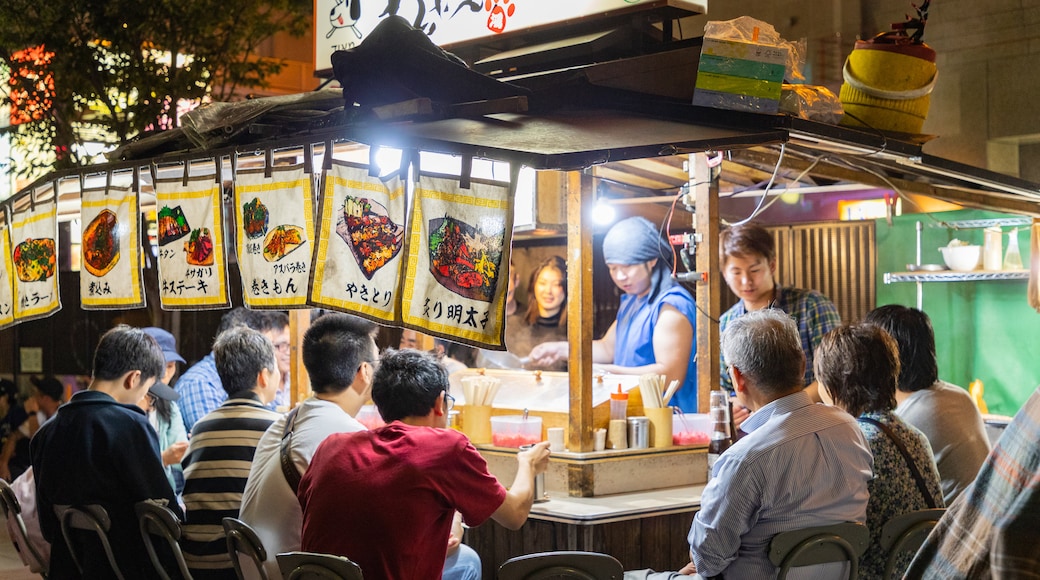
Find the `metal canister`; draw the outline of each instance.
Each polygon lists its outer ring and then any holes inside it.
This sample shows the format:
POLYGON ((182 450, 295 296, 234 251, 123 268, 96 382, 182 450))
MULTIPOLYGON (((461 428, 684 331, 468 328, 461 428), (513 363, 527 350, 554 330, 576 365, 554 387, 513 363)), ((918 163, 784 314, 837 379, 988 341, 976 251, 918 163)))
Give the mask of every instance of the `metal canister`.
MULTIPOLYGON (((536 503, 541 502, 548 501, 549 497, 545 489, 545 473, 544 472, 535 476, 534 483, 534 492, 533 496, 536 503)), ((528 444, 518 447, 522 451, 533 448, 534 444, 528 444)))
POLYGON ((628 419, 628 429, 627 433, 628 445, 629 449, 644 449, 649 447, 649 417, 640 417, 632 417, 628 419))

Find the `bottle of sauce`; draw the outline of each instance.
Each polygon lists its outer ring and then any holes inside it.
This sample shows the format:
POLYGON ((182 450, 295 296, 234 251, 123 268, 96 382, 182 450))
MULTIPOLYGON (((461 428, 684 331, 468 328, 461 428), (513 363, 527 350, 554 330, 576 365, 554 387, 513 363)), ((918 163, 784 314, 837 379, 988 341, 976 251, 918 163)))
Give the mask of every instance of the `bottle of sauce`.
POLYGON ((722 389, 710 392, 710 413, 713 423, 713 427, 709 442, 707 459, 708 469, 708 478, 710 479, 713 468, 720 455, 733 444, 731 429, 730 410, 728 393, 722 389))
POLYGON ((616 393, 611 393, 610 406, 610 420, 608 426, 608 441, 611 449, 625 449, 628 447, 626 418, 627 418, 628 393, 622 392, 622 387, 619 383, 616 393))

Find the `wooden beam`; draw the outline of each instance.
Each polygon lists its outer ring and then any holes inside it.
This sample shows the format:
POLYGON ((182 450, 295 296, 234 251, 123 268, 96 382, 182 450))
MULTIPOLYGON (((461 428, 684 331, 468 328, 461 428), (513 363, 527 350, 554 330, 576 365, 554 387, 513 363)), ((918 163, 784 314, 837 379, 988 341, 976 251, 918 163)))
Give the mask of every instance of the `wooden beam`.
POLYGON ((593 429, 592 376, 593 293, 592 288, 592 228, 585 218, 583 210, 593 207, 594 187, 592 177, 573 171, 566 174, 564 193, 566 197, 569 228, 567 238, 568 297, 567 303, 569 354, 568 374, 570 395, 567 446, 572 452, 588 452, 593 450, 594 444, 593 429))
MULTIPOLYGON (((897 188, 902 193, 927 196, 972 208, 1040 217, 1040 201, 1019 195, 978 190, 954 185, 937 185, 888 176, 884 178, 867 172, 830 163, 825 160, 812 169, 811 174, 829 179, 854 183, 860 183, 866 186, 887 189, 897 188)), ((766 150, 750 149, 731 152, 734 162, 760 168, 775 165, 778 153, 766 150)), ((788 155, 783 162, 784 166, 798 172, 804 171, 812 162, 803 158, 788 155)), ((879 173, 884 171, 883 167, 873 166, 879 173)))
POLYGON ((696 270, 706 277, 697 285, 695 298, 698 307, 696 331, 696 342, 698 398, 698 412, 707 413, 709 409, 709 391, 719 385, 720 369, 720 337, 718 320, 721 313, 721 277, 719 267, 719 222, 718 177, 712 177, 705 153, 690 154, 690 184, 698 184, 691 188, 691 194, 694 198, 696 234, 699 238, 696 248, 696 270))
POLYGON ((311 395, 309 376, 303 364, 302 353, 302 347, 303 337, 310 325, 311 310, 307 309, 295 309, 289 311, 291 356, 290 361, 290 408, 311 395))

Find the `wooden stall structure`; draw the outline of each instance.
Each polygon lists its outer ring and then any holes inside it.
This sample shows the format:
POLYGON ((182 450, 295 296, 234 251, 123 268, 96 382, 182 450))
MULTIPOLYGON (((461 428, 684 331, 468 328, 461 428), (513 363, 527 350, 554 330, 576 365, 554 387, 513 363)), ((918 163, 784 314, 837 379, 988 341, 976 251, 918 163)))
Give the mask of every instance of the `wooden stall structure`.
MULTIPOLYGON (((488 576, 504 558, 528 551, 564 548, 599 550, 622 556, 626 568, 680 566, 690 514, 696 510, 704 475, 674 489, 679 497, 656 497, 657 491, 641 492, 654 508, 625 507, 625 493, 606 500, 594 497, 597 475, 608 461, 593 452, 592 357, 592 228, 590 216, 597 184, 593 169, 636 159, 683 158, 689 169, 689 187, 678 200, 693 210, 690 238, 696 272, 698 315, 696 336, 700 409, 706 410, 708 389, 717 385, 719 374, 719 289, 718 250, 720 174, 709 166, 707 158, 723 152, 723 172, 736 166, 812 179, 861 183, 944 200, 970 207, 1040 217, 1040 189, 1036 184, 927 155, 919 143, 876 132, 857 130, 789 117, 698 108, 669 98, 592 85, 595 66, 581 74, 570 71, 518 80, 532 90, 534 97, 451 109, 408 105, 400 110, 428 112, 385 121, 359 121, 209 150, 189 150, 143 159, 130 159, 49 176, 26 189, 51 181, 59 183, 59 213, 75 213, 80 184, 104 179, 114 172, 133 171, 135 185, 146 210, 154 191, 150 168, 180 164, 180 171, 233 178, 248 158, 275 160, 286 155, 317 171, 329 157, 360 146, 440 153, 468 159, 491 159, 544 172, 559 172, 552 180, 566 209, 570 362, 569 375, 568 457, 554 459, 558 508, 551 501, 536 508, 530 524, 514 536, 492 524, 471 532, 470 538, 485 558, 488 576), (633 548, 642 537, 643 552, 633 548)), ((617 456, 612 462, 643 460, 650 454, 665 462, 683 453, 685 470, 703 460, 703 448, 617 456)), ((294 384, 305 385, 298 345, 307 321, 293 314, 294 384)))

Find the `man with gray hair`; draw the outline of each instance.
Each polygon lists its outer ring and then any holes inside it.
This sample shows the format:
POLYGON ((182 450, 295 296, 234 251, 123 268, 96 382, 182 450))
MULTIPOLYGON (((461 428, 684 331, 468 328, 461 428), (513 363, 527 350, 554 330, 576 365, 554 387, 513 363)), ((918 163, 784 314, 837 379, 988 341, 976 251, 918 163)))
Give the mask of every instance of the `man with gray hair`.
POLYGON ((264 433, 280 415, 264 407, 273 401, 282 383, 274 348, 270 340, 260 332, 244 326, 229 328, 218 336, 213 347, 214 360, 219 378, 228 398, 221 406, 201 418, 193 428, 188 450, 183 462, 185 481, 183 499, 186 509, 186 523, 181 544, 192 576, 198 580, 210 578, 235 578, 235 573, 226 546, 222 522, 223 517, 238 517, 243 493, 257 445, 264 433))
MULTIPOLYGON (((747 434, 721 455, 713 468, 688 537, 691 548, 691 563, 678 573, 627 572, 625 578, 677 578, 698 574, 706 578, 723 575, 728 578, 772 578, 777 570, 768 557, 769 543, 777 533, 850 521, 864 522, 868 496, 867 481, 872 477, 873 461, 870 450, 854 418, 837 408, 813 403, 803 388, 805 358, 794 319, 778 309, 764 309, 748 313, 732 322, 722 335, 722 352, 739 401, 753 412, 741 427, 747 434)), ((789 578, 799 578, 830 571, 815 567, 793 568, 789 578)), ((841 567, 844 563, 831 563, 819 567, 841 567)), ((844 577, 839 568, 833 577, 844 577)))

